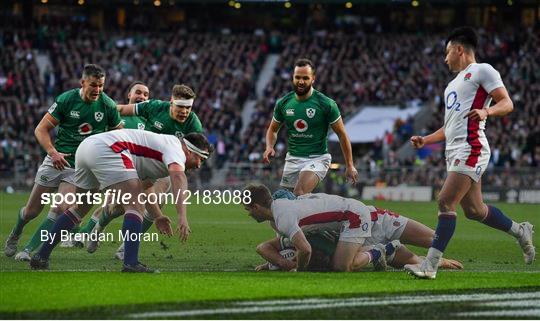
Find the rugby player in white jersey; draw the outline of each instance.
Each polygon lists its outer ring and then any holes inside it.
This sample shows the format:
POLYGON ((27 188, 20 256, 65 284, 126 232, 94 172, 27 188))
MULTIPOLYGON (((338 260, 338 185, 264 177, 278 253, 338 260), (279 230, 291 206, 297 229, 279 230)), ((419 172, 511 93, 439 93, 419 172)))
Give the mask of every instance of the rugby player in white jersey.
POLYGON ((487 118, 504 116, 513 111, 513 104, 498 72, 489 64, 476 62, 475 53, 477 42, 476 32, 468 27, 462 27, 453 31, 446 41, 446 56, 445 61, 451 71, 458 74, 447 86, 444 93, 445 105, 445 121, 443 127, 428 136, 413 136, 410 140, 415 149, 441 141, 446 141, 446 149, 447 177, 438 198, 438 222, 435 237, 425 260, 418 264, 406 265, 405 269, 415 277, 435 279, 438 263, 455 230, 456 222, 456 207, 460 204, 467 218, 478 221, 490 227, 506 232, 516 238, 522 249, 526 264, 531 264, 535 256, 535 249, 532 242, 533 225, 528 222, 520 223, 514 222, 499 209, 483 202, 481 190, 481 177, 488 165, 490 154, 490 148, 484 131, 487 118), (490 106, 492 99, 495 103, 490 106))
POLYGON ((296 250, 297 266, 298 270, 307 270, 312 254, 312 248, 305 235, 314 234, 335 233, 339 234, 339 239, 332 255, 331 267, 335 271, 355 271, 372 262, 384 264, 385 248, 379 243, 386 243, 395 240, 400 240, 405 243, 428 247, 434 234, 430 229, 419 223, 389 211, 367 206, 358 200, 323 193, 305 194, 294 199, 284 198, 273 200, 269 190, 266 186, 253 184, 246 187, 251 196, 251 201, 243 206, 257 222, 270 221, 273 228, 281 235, 289 239, 296 250), (369 250, 361 251, 362 246, 372 246, 369 250))
MULTIPOLYGON (((90 191, 109 189, 120 192, 123 206, 125 210, 122 234, 130 236, 124 240, 125 250, 123 272, 154 272, 138 261, 138 254, 144 207, 138 196, 143 193, 143 181, 153 180, 164 177, 170 176, 173 193, 177 201, 175 205, 178 216, 177 229, 182 241, 186 241, 190 233, 187 217, 187 211, 184 202, 184 193, 187 189, 187 180, 184 170, 199 168, 203 160, 209 157, 212 149, 206 138, 202 134, 192 133, 181 138, 171 135, 160 134, 133 129, 126 129, 89 137, 77 149, 75 157, 76 170, 74 179, 78 194, 86 194, 90 191)), ((61 231, 70 230, 86 215, 93 205, 87 197, 82 197, 77 204, 70 207, 57 221, 51 232, 49 241, 44 242, 40 250, 31 258, 30 265, 33 269, 47 269, 50 254, 60 239, 61 231)), ((167 221, 156 220, 156 225, 162 233, 171 234, 170 226, 167 221)))

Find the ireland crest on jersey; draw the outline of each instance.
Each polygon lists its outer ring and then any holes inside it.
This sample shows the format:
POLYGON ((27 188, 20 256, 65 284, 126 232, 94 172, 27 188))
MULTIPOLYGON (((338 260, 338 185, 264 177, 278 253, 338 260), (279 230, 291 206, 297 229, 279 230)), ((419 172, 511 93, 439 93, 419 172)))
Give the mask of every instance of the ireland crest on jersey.
POLYGON ((104 114, 101 112, 95 112, 94 116, 96 121, 99 122, 103 120, 104 114))
POLYGON ((313 108, 307 108, 306 111, 306 113, 309 118, 313 118, 315 116, 316 110, 313 108))

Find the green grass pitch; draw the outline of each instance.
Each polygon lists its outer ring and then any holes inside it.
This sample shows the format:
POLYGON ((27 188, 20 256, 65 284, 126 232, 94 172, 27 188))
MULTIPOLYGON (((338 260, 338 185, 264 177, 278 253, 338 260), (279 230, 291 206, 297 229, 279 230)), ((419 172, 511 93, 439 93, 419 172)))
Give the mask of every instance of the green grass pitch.
MULTIPOLYGON (((441 271, 435 280, 415 280, 402 271, 345 273, 319 273, 253 272, 253 267, 262 262, 254 250, 258 243, 275 235, 266 223, 258 224, 248 217, 241 206, 190 205, 188 211, 192 235, 187 244, 180 244, 177 238, 160 237, 160 241, 143 243, 139 256, 143 263, 160 270, 161 274, 145 275, 128 275, 120 273, 121 263, 112 257, 119 243, 103 243, 95 254, 88 254, 84 249, 58 248, 52 254, 50 272, 31 272, 27 263, 17 262, 2 255, 0 259, 1 280, 0 299, 0 318, 165 318, 314 319, 447 318, 540 318, 540 264, 524 265, 519 247, 510 236, 466 219, 459 213, 456 232, 444 256, 463 261, 466 270, 457 272, 441 271)), ((402 202, 374 202, 376 206, 385 207, 417 220, 433 228, 436 223, 436 203, 402 202)), ((3 243, 14 224, 17 211, 26 201, 27 194, 0 194, 0 237, 3 243)), ((540 205, 496 204, 516 221, 528 220, 538 228, 540 222, 540 205)), ((19 244, 21 248, 45 216, 45 210, 39 218, 27 225, 19 244)), ((106 230, 116 233, 122 220, 117 218, 106 230)), ((168 205, 164 210, 176 222, 174 208, 168 205)), ((416 253, 425 254, 426 250, 413 248, 416 253)), ((539 236, 535 234, 535 245, 539 245, 539 236)))

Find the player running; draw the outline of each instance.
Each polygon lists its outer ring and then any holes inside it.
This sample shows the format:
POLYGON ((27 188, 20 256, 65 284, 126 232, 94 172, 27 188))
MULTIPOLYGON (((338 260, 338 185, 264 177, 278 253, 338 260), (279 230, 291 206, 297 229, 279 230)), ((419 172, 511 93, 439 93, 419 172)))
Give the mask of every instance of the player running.
POLYGON ((428 248, 433 236, 433 232, 425 226, 415 221, 385 210, 379 210, 367 206, 358 200, 321 193, 302 195, 295 199, 284 198, 273 200, 268 188, 263 185, 251 185, 245 188, 251 192, 251 202, 244 207, 257 222, 270 221, 274 229, 281 235, 289 239, 297 252, 297 264, 298 270, 306 270, 311 259, 312 249, 305 235, 309 234, 338 233, 339 237, 331 262, 332 270, 337 271, 355 271, 372 262, 378 262, 384 266, 385 248, 378 243, 386 243, 396 240, 400 240, 404 243, 428 248), (363 246, 374 246, 370 250, 360 251, 363 246))
MULTIPOLYGON (((420 223, 388 210, 380 209, 367 205, 373 222, 372 233, 360 250, 357 262, 358 268, 368 265, 374 251, 381 252, 379 261, 373 262, 376 270, 383 270, 386 264, 396 268, 401 268, 406 264, 416 263, 420 262, 420 258, 399 241, 421 247, 428 248, 434 235, 434 231, 420 223)), ((257 246, 257 251, 267 262, 256 267, 256 271, 279 269, 288 271, 296 268, 296 263, 280 253, 294 255, 294 247, 289 239, 281 235, 270 240, 263 242, 257 246)), ((340 231, 321 233, 314 233, 306 234, 306 238, 312 248, 312 255, 308 269, 312 271, 326 271, 331 270, 331 262, 336 249, 340 231)), ((457 269, 462 269, 463 265, 459 261, 443 259, 440 263, 440 268, 457 269)), ((296 199, 292 193, 284 195, 281 189, 272 194, 273 199, 283 198, 296 199)), ((376 252, 375 256, 380 255, 376 252)))
MULTIPOLYGON (((75 152, 80 143, 89 136, 121 127, 121 120, 114 101, 103 92, 105 80, 105 71, 97 65, 89 64, 84 66, 80 83, 82 87, 67 91, 59 95, 35 129, 36 138, 47 154, 36 174, 35 183, 26 205, 19 210, 17 221, 5 244, 4 254, 10 258, 16 253, 18 241, 25 225, 40 214, 44 206, 41 202, 42 194, 56 192, 64 195, 76 191, 73 182, 74 172, 75 152), (51 130, 58 126, 58 132, 53 145, 50 134, 51 130)), ((61 204, 57 207, 50 209, 46 219, 40 225, 22 251, 15 256, 15 260, 29 260, 31 252, 35 250, 41 243, 41 230, 51 230, 57 219, 67 208, 67 204, 61 204)))
MULTIPOLYGON (((175 205, 178 216, 178 231, 182 241, 186 241, 190 233, 187 217, 186 205, 184 203, 184 193, 187 189, 187 179, 184 171, 188 169, 199 168, 203 160, 207 159, 211 152, 211 147, 203 134, 193 133, 181 138, 170 135, 164 135, 133 129, 124 129, 91 137, 82 143, 76 153, 76 171, 74 180, 77 194, 84 194, 90 191, 110 189, 120 191, 125 211, 122 235, 130 235, 125 242, 125 253, 122 272, 155 272, 138 261, 138 253, 144 205, 139 202, 138 194, 143 193, 143 181, 170 176, 174 195, 178 198, 175 205)), ((92 206, 88 199, 83 197, 80 203, 72 206, 61 215, 51 231, 51 240, 43 243, 40 249, 32 258, 29 265, 34 269, 48 269, 50 253, 59 241, 61 231, 70 230, 85 216, 92 206)), ((155 223, 162 233, 171 234, 168 218, 155 223)))
POLYGON ((315 80, 315 67, 309 59, 298 59, 295 64, 292 82, 294 91, 287 94, 276 102, 273 117, 266 133, 266 149, 263 155, 263 162, 268 164, 275 154, 274 147, 279 129, 284 122, 287 127, 288 151, 280 185, 286 188, 292 188, 296 196, 311 192, 326 175, 331 163, 331 156, 328 152, 327 141, 328 127, 331 127, 338 137, 346 165, 346 175, 354 184, 358 180, 358 174, 353 162, 351 143, 346 133, 339 109, 335 101, 326 96, 312 87, 315 80))
POLYGON ((405 269, 416 277, 434 279, 436 276, 438 264, 454 232, 456 224, 456 206, 460 204, 467 218, 478 221, 488 226, 505 232, 515 237, 521 246, 526 264, 531 264, 535 256, 535 249, 532 242, 533 227, 529 222, 519 223, 514 222, 499 209, 483 202, 481 190, 481 177, 487 167, 490 156, 490 148, 484 131, 486 118, 508 115, 513 109, 513 104, 498 72, 489 64, 476 62, 475 53, 477 42, 477 36, 471 28, 464 27, 454 30, 446 40, 446 56, 445 61, 451 71, 458 74, 448 85, 445 90, 445 122, 443 127, 428 136, 412 136, 411 142, 415 148, 445 140, 446 146, 447 177, 438 198, 438 223, 434 238, 425 260, 418 264, 406 265, 405 269), (490 107, 491 99, 496 102, 490 107))

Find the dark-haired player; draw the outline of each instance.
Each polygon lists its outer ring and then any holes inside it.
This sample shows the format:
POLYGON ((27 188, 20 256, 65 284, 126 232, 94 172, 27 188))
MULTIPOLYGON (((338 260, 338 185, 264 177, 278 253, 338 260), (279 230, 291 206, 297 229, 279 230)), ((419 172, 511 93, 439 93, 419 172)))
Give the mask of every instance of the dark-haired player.
MULTIPOLYGON (((19 210, 16 224, 6 242, 4 251, 6 256, 11 257, 16 253, 18 241, 25 225, 40 214, 44 206, 41 201, 42 194, 56 192, 63 194, 76 192, 73 184, 75 153, 80 143, 88 137, 112 129, 121 128, 121 120, 114 101, 103 92, 105 80, 105 72, 100 66, 89 64, 84 66, 80 83, 82 88, 76 88, 65 92, 58 96, 53 104, 35 129, 35 136, 47 154, 36 174, 35 183, 26 205, 19 210), (58 132, 53 145, 50 133, 58 125, 58 132)), ((29 253, 37 248, 41 243, 41 231, 51 229, 59 215, 67 208, 67 204, 62 204, 55 208, 51 208, 46 218, 33 235, 23 250, 16 255, 17 260, 29 260, 29 253)))
MULTIPOLYGON (((202 134, 192 133, 182 138, 133 129, 124 129, 92 136, 81 143, 77 150, 75 159, 76 167, 74 181, 78 195, 84 195, 92 191, 109 189, 121 191, 122 204, 125 210, 122 234, 126 236, 123 272, 154 272, 138 261, 138 253, 141 237, 142 217, 145 206, 140 201, 139 195, 143 193, 143 181, 169 176, 171 180, 173 194, 178 196, 178 201, 175 205, 178 216, 177 229, 182 241, 186 241, 190 233, 187 217, 187 211, 183 191, 187 190, 187 180, 185 170, 199 168, 202 162, 207 159, 212 151, 211 146, 202 134)), ((87 198, 83 197, 80 202, 72 206, 59 217, 51 231, 49 240, 43 243, 40 249, 31 259, 30 266, 34 269, 47 269, 50 254, 58 242, 62 231, 70 231, 86 214, 93 206, 87 198)), ((158 227, 161 232, 170 235, 172 233, 168 219, 164 219, 158 227)))
POLYGON ((331 156, 328 152, 327 143, 328 127, 332 128, 338 137, 346 165, 346 175, 354 184, 358 180, 358 174, 353 162, 351 143, 348 137, 336 102, 313 88, 316 72, 313 63, 307 59, 298 59, 295 64, 292 82, 294 90, 281 98, 276 102, 273 117, 266 133, 266 149, 263 156, 263 162, 268 163, 275 154, 274 148, 277 138, 277 133, 282 125, 286 123, 288 142, 288 151, 280 185, 287 188, 293 188, 296 195, 300 195, 311 192, 326 175, 331 163, 331 156))
POLYGON ((435 279, 438 263, 455 230, 456 222, 456 206, 460 204, 467 218, 478 221, 488 226, 505 232, 515 237, 521 246, 526 264, 531 264, 535 256, 535 249, 532 242, 533 227, 529 222, 519 223, 514 222, 499 209, 483 202, 481 190, 481 177, 488 165, 490 154, 490 148, 484 131, 486 119, 490 117, 501 117, 513 111, 513 105, 499 73, 489 64, 476 62, 475 53, 477 42, 477 37, 473 29, 466 27, 455 29, 446 40, 446 56, 445 61, 451 71, 458 74, 447 86, 444 93, 445 105, 445 121, 443 127, 431 134, 424 137, 420 136, 411 136, 411 142, 415 148, 445 140, 446 146, 447 177, 438 198, 438 223, 435 237, 425 260, 418 264, 406 265, 405 269, 417 277, 435 279), (496 103, 490 107, 492 99, 496 103))

